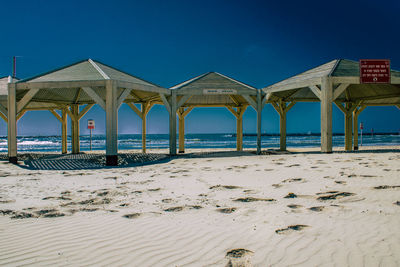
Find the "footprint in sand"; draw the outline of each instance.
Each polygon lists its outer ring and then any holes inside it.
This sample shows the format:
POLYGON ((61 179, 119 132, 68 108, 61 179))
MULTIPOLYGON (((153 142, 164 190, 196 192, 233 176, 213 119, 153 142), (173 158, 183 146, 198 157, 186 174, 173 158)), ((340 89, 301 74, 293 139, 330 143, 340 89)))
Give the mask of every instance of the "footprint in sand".
POLYGON ((375 189, 379 189, 377 190, 382 189, 391 189, 400 188, 400 185, 396 185, 392 186, 388 185, 383 185, 381 186, 377 186, 373 188, 375 189))
POLYGON ((254 254, 254 252, 249 250, 240 248, 241 249, 234 249, 227 252, 226 257, 229 260, 227 265, 225 266, 228 267, 250 267, 252 266, 251 262, 251 258, 254 254))
POLYGON ((225 214, 230 214, 236 211, 236 208, 232 207, 234 208, 222 208, 216 210, 219 212, 225 214))
POLYGON ((307 225, 291 225, 286 228, 278 229, 274 231, 278 234, 282 234, 291 232, 296 231, 300 231, 304 229, 305 228, 310 227, 307 225))
POLYGON ((321 212, 325 207, 326 206, 316 206, 314 207, 310 207, 309 210, 317 212, 321 212))

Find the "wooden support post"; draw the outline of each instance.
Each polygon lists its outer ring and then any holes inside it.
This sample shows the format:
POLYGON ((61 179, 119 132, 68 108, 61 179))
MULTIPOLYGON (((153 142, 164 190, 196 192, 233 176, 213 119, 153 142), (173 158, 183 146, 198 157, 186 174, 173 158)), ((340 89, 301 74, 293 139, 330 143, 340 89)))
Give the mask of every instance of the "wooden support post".
POLYGON ((79 106, 78 104, 75 104, 71 105, 71 111, 72 115, 71 120, 71 136, 72 150, 72 154, 79 154, 80 152, 80 145, 79 132, 80 134, 79 125, 79 106))
POLYGON ((352 103, 346 103, 345 109, 346 107, 345 120, 345 150, 347 151, 351 151, 352 149, 352 128, 353 124, 352 117, 352 112, 350 111, 352 103))
POLYGON ((67 119, 68 117, 66 109, 62 109, 61 125, 62 129, 62 154, 67 154, 68 150, 67 149, 67 119))
POLYGON ((332 106, 333 90, 332 81, 330 77, 323 77, 321 81, 321 139, 321 152, 330 153, 332 152, 332 106))
POLYGON ((282 109, 282 112, 278 115, 280 115, 280 149, 281 151, 285 151, 286 149, 286 112, 287 114, 286 110, 282 109))
POLYGON ((184 110, 184 108, 179 108, 178 114, 179 120, 179 153, 184 153, 185 133, 185 117, 183 116, 184 110))
POLYGON ((8 85, 8 152, 9 162, 15 164, 17 163, 17 118, 16 120, 17 114, 16 89, 16 88, 15 84, 11 83, 9 84, 8 85))
POLYGON ((246 108, 247 107, 238 107, 237 110, 238 115, 237 120, 237 151, 242 151, 243 149, 243 115, 246 108))
POLYGON ((257 154, 260 154, 261 152, 261 118, 263 106, 261 92, 261 90, 257 90, 257 154))
POLYGON ((354 150, 358 150, 358 117, 362 111, 367 107, 365 106, 361 106, 358 108, 354 109, 353 114, 353 122, 354 140, 354 150))
POLYGON ((142 127, 142 152, 145 153, 146 153, 146 135, 147 119, 147 115, 152 106, 153 105, 149 102, 144 102, 146 103, 141 104, 141 109, 142 127))
POLYGON ((106 108, 106 166, 117 166, 118 164, 118 116, 117 89, 115 83, 111 80, 107 80, 106 83, 106 104, 105 102, 106 108))
POLYGON ((170 104, 170 150, 170 155, 176 155, 176 118, 177 102, 177 98, 175 89, 174 91, 173 89, 171 93, 170 104))

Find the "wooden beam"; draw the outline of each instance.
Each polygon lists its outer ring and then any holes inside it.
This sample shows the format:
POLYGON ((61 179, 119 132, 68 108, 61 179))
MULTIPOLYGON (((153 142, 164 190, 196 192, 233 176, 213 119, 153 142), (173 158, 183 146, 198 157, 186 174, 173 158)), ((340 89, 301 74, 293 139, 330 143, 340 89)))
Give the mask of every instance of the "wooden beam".
POLYGON ((0 106, 0 112, 4 114, 6 117, 7 112, 8 114, 7 108, 2 105, 1 103, 0 106))
POLYGON ((169 102, 164 94, 160 94, 160 97, 164 104, 164 105, 170 114, 171 114, 171 106, 169 102))
POLYGON ((186 117, 193 109, 193 107, 191 107, 187 108, 182 114, 181 113, 182 117, 186 117))
POLYGON ((345 114, 347 113, 347 112, 346 108, 342 105, 342 103, 338 101, 334 101, 334 102, 339 109, 345 114))
POLYGON ((0 116, 7 124, 8 122, 8 120, 6 115, 1 112, 0 111, 0 116))
POLYGON ((266 94, 262 99, 262 110, 264 108, 267 102, 269 97, 270 97, 271 93, 270 94, 266 94))
POLYGON ((87 104, 79 113, 78 118, 80 120, 94 105, 95 104, 87 104))
POLYGON ((257 105, 256 101, 255 101, 248 95, 241 95, 254 109, 255 110, 257 111, 257 105))
POLYGON ((239 106, 240 104, 236 98, 235 99, 234 95, 229 95, 229 97, 233 102, 236 106, 239 106))
POLYGON ((343 83, 339 85, 334 91, 333 96, 333 100, 336 100, 347 88, 350 84, 346 83, 343 83))
POLYGON ((142 153, 146 153, 146 132, 147 124, 146 126, 147 118, 147 113, 148 103, 142 103, 141 106, 141 111, 142 117, 141 115, 142 121, 142 153))
POLYGON ((271 102, 271 103, 274 108, 278 113, 280 116, 282 112, 282 111, 280 107, 281 106, 278 106, 277 102, 271 102))
POLYGON ((75 95, 73 102, 75 104, 77 104, 79 100, 82 90, 82 88, 78 88, 78 89, 75 95))
POLYGON ((27 111, 28 110, 23 109, 25 110, 23 110, 18 113, 16 119, 17 117, 17 121, 22 118, 27 111))
POLYGON ((351 107, 353 104, 348 102, 348 103, 345 104, 346 113, 345 114, 345 150, 347 151, 351 151, 352 149, 352 133, 353 119, 352 114, 351 107))
POLYGON ((21 111, 29 102, 33 97, 39 90, 40 89, 30 89, 18 103, 17 106, 17 113, 21 111))
POLYGON ((238 120, 239 116, 238 112, 233 109, 232 107, 228 106, 225 107, 228 109, 238 120))
POLYGON ((185 102, 193 96, 191 95, 183 95, 177 104, 177 109, 178 109, 183 105, 184 105, 185 102))
POLYGON ((296 101, 291 101, 293 102, 289 103, 289 105, 285 108, 286 112, 290 110, 296 103, 296 101))
POLYGON ((102 110, 106 110, 106 104, 102 98, 90 87, 82 87, 82 88, 85 92, 90 97, 99 105, 104 109, 102 110))
POLYGON ((400 104, 396 104, 398 105, 394 105, 399 109, 400 109, 400 104))
POLYGON ((131 103, 127 103, 128 106, 142 119, 143 119, 143 115, 141 111, 133 104, 131 103))
POLYGON ((315 85, 313 85, 309 86, 309 87, 314 94, 320 99, 321 99, 321 89, 319 88, 315 85))
POLYGON ((179 153, 184 153, 185 149, 185 124, 184 126, 185 120, 185 116, 183 115, 185 111, 184 108, 180 108, 178 109, 179 119, 179 153))
POLYGON ((62 123, 62 117, 53 109, 48 110, 55 116, 58 121, 62 123))
POLYGON ((120 96, 118 97, 117 104, 118 109, 122 104, 123 102, 130 93, 133 90, 131 89, 124 89, 120 96))
POLYGON ((67 111, 68 116, 70 116, 71 120, 75 120, 76 118, 75 117, 69 108, 65 108, 66 113, 67 111))

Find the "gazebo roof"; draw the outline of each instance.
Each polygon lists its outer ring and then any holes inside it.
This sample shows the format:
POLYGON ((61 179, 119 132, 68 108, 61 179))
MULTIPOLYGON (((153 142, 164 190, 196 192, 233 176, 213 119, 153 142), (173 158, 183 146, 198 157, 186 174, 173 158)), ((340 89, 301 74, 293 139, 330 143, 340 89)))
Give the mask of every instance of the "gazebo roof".
POLYGON ((209 72, 183 82, 170 88, 171 90, 175 91, 178 96, 183 95, 190 97, 183 106, 234 106, 249 105, 248 101, 242 96, 256 96, 258 90, 251 86, 216 72, 209 72))
POLYGON ((151 86, 161 87, 157 85, 144 80, 112 67, 98 61, 90 59, 86 59, 45 73, 29 78, 21 80, 17 83, 32 82, 58 82, 81 81, 88 81, 111 80, 123 81, 151 86))
POLYGON ((319 98, 310 90, 310 86, 320 86, 322 77, 331 77, 334 84, 334 88, 342 84, 349 84, 346 91, 339 94, 336 99, 341 102, 348 101, 355 101, 362 100, 364 104, 377 105, 387 105, 400 103, 400 72, 395 70, 391 70, 391 84, 360 84, 359 79, 359 63, 355 61, 343 59, 334 60, 269 86, 264 88, 263 91, 268 94, 269 92, 268 100, 274 101, 280 99, 287 101, 319 101, 319 98))
POLYGON ((145 102, 151 100, 162 102, 159 98, 159 93, 169 94, 169 90, 159 86, 97 61, 91 59, 87 59, 30 78, 21 80, 16 83, 17 93, 17 100, 21 99, 29 89, 41 89, 34 96, 30 102, 54 103, 65 104, 90 104, 94 103, 92 97, 87 94, 87 90, 81 89, 89 87, 95 91, 101 99, 105 99, 105 86, 107 81, 114 81, 120 96, 125 89, 132 89, 131 93, 125 98, 125 102, 145 102))

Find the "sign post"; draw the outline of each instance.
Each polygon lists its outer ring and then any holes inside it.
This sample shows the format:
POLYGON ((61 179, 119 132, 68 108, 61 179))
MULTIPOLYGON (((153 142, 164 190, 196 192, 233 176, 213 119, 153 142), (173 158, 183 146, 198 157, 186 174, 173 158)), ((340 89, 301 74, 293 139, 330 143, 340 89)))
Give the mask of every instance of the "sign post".
POLYGON ((367 59, 363 59, 359 61, 360 69, 360 82, 361 84, 370 83, 390 83, 390 76, 391 78, 390 69, 390 60, 383 60, 367 59))
POLYGON ((364 127, 363 128, 363 124, 361 121, 360 125, 361 137, 361 141, 360 139, 361 143, 360 146, 362 146, 362 134, 364 127))
POLYGON ((90 131, 90 152, 92 149, 92 130, 95 129, 95 121, 93 119, 89 119, 87 122, 87 126, 90 131))

